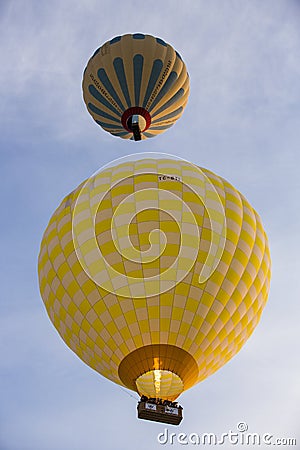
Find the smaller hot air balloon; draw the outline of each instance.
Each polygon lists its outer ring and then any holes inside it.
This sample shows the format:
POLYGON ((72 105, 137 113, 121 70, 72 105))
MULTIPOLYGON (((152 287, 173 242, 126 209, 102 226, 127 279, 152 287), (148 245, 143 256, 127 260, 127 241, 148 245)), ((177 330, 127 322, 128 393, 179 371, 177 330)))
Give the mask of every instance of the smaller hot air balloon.
POLYGON ((179 54, 168 44, 161 39, 148 35, 137 33, 115 37, 100 47, 89 60, 83 76, 83 97, 88 110, 96 122, 105 130, 113 135, 126 139, 140 140, 156 136, 172 126, 181 115, 187 102, 189 93, 189 78, 185 64, 179 54))

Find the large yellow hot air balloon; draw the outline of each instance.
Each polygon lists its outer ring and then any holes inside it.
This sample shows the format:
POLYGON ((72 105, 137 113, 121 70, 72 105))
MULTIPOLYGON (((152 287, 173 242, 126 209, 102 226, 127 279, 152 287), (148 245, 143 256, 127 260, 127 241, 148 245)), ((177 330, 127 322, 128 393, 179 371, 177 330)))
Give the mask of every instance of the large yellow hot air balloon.
POLYGON ((102 170, 68 195, 54 213, 44 234, 39 255, 39 277, 41 294, 50 318, 67 345, 87 364, 108 379, 148 397, 174 400, 183 392, 215 372, 236 354, 252 333, 259 320, 268 296, 270 273, 270 258, 267 238, 259 216, 244 197, 228 182, 209 171, 182 160, 145 158, 137 161, 124 161, 102 170))
POLYGON ((161 39, 148 35, 137 33, 115 37, 101 46, 90 59, 84 72, 83 81, 83 97, 89 112, 97 123, 105 130, 116 136, 127 139, 140 140, 156 136, 172 126, 181 115, 188 99, 189 91, 189 79, 186 67, 180 55, 168 44, 161 39))

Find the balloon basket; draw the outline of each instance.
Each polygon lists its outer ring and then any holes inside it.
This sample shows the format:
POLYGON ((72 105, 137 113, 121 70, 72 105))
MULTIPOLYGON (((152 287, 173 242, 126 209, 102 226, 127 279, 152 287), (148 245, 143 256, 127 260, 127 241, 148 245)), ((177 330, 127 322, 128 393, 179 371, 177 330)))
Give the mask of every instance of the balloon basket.
POLYGON ((138 418, 141 419, 170 424, 175 425, 179 425, 183 418, 182 411, 183 410, 181 406, 171 406, 154 402, 147 402, 139 401, 137 407, 138 414, 138 418))

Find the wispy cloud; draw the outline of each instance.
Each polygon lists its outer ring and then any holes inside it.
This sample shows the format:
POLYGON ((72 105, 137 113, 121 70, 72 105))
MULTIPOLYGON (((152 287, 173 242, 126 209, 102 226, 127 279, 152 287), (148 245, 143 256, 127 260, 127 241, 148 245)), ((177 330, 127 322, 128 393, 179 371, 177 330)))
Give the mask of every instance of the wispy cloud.
POLYGON ((135 420, 135 404, 132 398, 85 366, 61 341, 47 317, 38 290, 36 260, 42 233, 52 212, 65 194, 105 163, 126 154, 144 151, 161 151, 177 154, 214 171, 234 184, 260 213, 269 235, 273 262, 273 276, 270 299, 261 323, 246 346, 227 366, 203 383, 184 394, 185 420, 178 430, 185 432, 225 432, 239 420, 246 420, 253 431, 276 431, 296 436, 298 431, 295 419, 300 392, 296 386, 300 368, 297 356, 299 301, 299 225, 300 57, 299 4, 295 1, 212 2, 188 0, 182 3, 172 1, 139 3, 131 0, 114 4, 107 1, 88 0, 84 2, 58 1, 47 2, 12 0, 0 3, 0 51, 2 62, 0 69, 0 143, 2 192, 1 248, 2 268, 1 300, 2 316, 0 330, 2 340, 0 368, 2 397, 0 443, 5 450, 118 449, 161 448, 155 439, 162 426, 135 420), (99 128, 89 116, 82 101, 81 82, 84 67, 96 47, 115 35, 140 31, 160 36, 174 46, 186 61, 191 78, 191 95, 184 115, 175 126, 159 137, 137 144, 113 138, 99 128))

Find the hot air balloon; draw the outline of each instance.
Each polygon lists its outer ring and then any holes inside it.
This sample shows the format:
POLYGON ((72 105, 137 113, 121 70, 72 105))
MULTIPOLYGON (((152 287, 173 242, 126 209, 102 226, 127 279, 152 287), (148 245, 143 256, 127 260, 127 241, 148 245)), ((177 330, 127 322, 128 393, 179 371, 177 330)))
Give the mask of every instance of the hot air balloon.
MULTIPOLYGON (((256 327, 267 300, 270 277, 270 256, 267 238, 260 218, 245 198, 230 183, 213 173, 183 160, 143 158, 137 161, 123 161, 102 170, 78 187, 65 198, 54 213, 42 239, 38 267, 41 294, 50 319, 66 344, 87 364, 109 380, 137 392, 143 397, 172 402, 183 392, 213 374, 238 352, 256 327)), ((157 410, 167 408, 167 412, 154 413, 151 403, 143 401, 140 408, 140 417, 163 421, 172 423, 172 414, 178 415, 178 408, 157 404, 157 410)))
POLYGON ((189 77, 184 63, 180 55, 168 44, 161 39, 148 35, 137 33, 115 37, 100 47, 89 60, 83 76, 83 98, 89 112, 97 123, 105 130, 113 135, 126 139, 140 140, 153 137, 163 132, 174 124, 181 115, 187 102, 189 93, 189 77))

